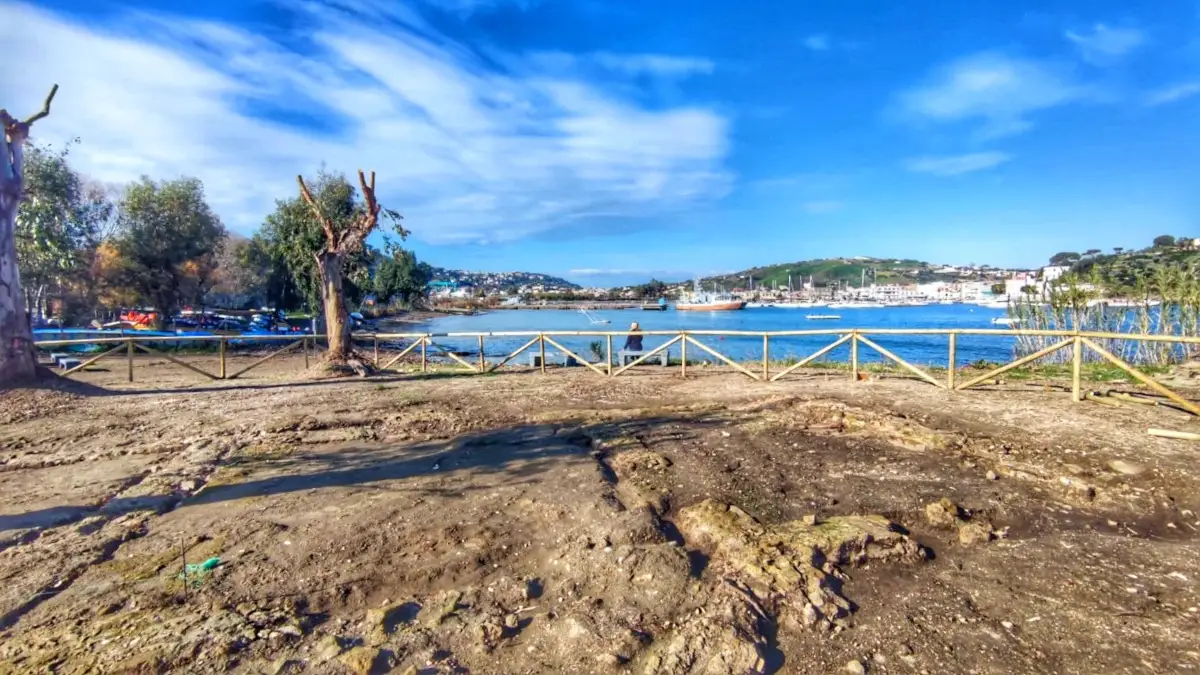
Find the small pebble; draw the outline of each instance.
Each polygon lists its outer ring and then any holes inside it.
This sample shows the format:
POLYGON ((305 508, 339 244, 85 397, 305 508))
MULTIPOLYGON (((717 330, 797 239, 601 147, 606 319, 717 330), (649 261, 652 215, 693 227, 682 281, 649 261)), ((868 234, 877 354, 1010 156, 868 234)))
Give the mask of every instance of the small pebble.
POLYGON ((848 662, 845 667, 845 670, 853 675, 865 675, 866 669, 862 662, 856 659, 848 662))
POLYGON ((985 476, 987 480, 997 480, 999 476, 995 471, 991 470, 986 472, 985 476))

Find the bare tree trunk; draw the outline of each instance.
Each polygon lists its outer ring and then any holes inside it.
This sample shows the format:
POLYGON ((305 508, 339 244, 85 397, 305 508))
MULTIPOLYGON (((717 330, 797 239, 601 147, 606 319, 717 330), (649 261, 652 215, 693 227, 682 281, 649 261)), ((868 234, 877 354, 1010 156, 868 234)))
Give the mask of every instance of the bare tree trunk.
POLYGON ((342 266, 342 254, 327 251, 317 254, 316 258, 320 277, 328 346, 327 360, 335 362, 344 362, 352 357, 352 345, 346 304, 343 289, 342 266))
POLYGON ((21 171, 22 149, 20 139, 11 145, 0 132, 0 389, 7 388, 33 378, 37 372, 32 333, 26 312, 17 263, 15 240, 16 217, 23 189, 21 171))

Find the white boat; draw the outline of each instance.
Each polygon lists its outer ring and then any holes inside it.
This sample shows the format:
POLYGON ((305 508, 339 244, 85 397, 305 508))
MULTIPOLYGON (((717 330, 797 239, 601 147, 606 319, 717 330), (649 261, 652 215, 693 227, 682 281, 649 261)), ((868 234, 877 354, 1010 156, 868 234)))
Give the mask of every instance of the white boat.
POLYGON ((874 302, 859 302, 851 302, 833 303, 829 305, 830 308, 839 309, 865 309, 884 308, 885 304, 874 302))
POLYGON ((676 303, 675 309, 679 311, 731 311, 744 309, 747 305, 746 301, 735 298, 727 293, 710 293, 702 291, 697 280, 694 285, 694 291, 687 300, 681 300, 676 303))
POLYGON ((815 302, 801 302, 785 302, 775 303, 775 308, 790 309, 809 309, 820 305, 815 302))
POLYGON ((840 320, 842 316, 833 314, 808 314, 805 319, 812 320, 840 320))
POLYGON ((1021 321, 1019 318, 1005 317, 992 318, 991 322, 993 325, 1010 326, 1018 325, 1021 321))
POLYGON ((1009 307, 1009 303, 1007 299, 1003 300, 987 301, 980 301, 978 304, 983 307, 995 309, 1006 309, 1009 307))

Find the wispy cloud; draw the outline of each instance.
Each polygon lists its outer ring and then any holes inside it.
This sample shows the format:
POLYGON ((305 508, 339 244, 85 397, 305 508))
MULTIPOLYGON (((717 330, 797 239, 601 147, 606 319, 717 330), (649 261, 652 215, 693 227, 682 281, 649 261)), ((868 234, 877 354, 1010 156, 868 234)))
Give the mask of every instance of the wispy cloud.
POLYGON ((845 204, 840 201, 830 200, 808 201, 802 206, 807 213, 814 214, 826 214, 835 212, 841 210, 845 204))
MULTIPOLYGON (((277 199, 295 195, 295 174, 313 172, 323 163, 336 170, 375 169, 382 203, 401 210, 417 237, 432 242, 506 241, 553 230, 564 235, 587 230, 587 218, 653 214, 680 209, 727 194, 733 178, 723 165, 729 146, 727 119, 706 106, 646 107, 585 77, 553 72, 515 54, 502 67, 426 27, 418 33, 371 14, 340 12, 318 4, 288 4, 303 22, 320 27, 297 42, 284 43, 236 26, 163 15, 128 14, 101 28, 28 5, 0 0, 0 42, 40 67, 0 69, 0 87, 9 108, 37 107, 52 79, 62 85, 52 115, 35 129, 37 140, 59 143, 77 135, 84 139, 71 157, 85 173, 107 182, 125 182, 145 173, 159 178, 193 174, 203 180, 211 203, 228 224, 245 231, 258 225, 277 199)), ((679 67, 637 57, 645 67, 679 67)))
POLYGON ((813 51, 825 51, 829 50, 831 46, 830 39, 827 35, 815 34, 805 38, 803 43, 806 48, 813 51))
POLYGON ((1066 31, 1065 37, 1077 47, 1083 59, 1094 65, 1109 65, 1142 45, 1145 41, 1145 36, 1140 30, 1125 28, 1111 28, 1098 22, 1089 32, 1066 31))
POLYGON ((900 94, 897 103, 902 114, 910 120, 929 121, 940 123, 977 121, 983 123, 977 134, 981 141, 1020 133, 1033 126, 1028 118, 1032 113, 1083 99, 1091 94, 1089 89, 1077 83, 1069 73, 1043 62, 986 52, 958 60, 936 69, 923 83, 900 94))
POLYGON ((1166 104, 1178 101, 1200 94, 1200 81, 1193 81, 1178 84, 1152 92, 1148 96, 1146 101, 1148 105, 1154 106, 1166 104))
POLYGON ((931 174, 936 176, 949 177, 992 168, 1009 161, 1012 157, 1006 153, 996 152, 982 152, 951 156, 927 156, 910 159, 906 164, 907 169, 914 172, 931 174))
POLYGON ((667 76, 685 76, 695 74, 711 74, 716 67, 711 60, 700 58, 671 56, 652 54, 616 54, 608 52, 597 52, 589 56, 598 64, 609 69, 634 74, 644 73, 667 76))

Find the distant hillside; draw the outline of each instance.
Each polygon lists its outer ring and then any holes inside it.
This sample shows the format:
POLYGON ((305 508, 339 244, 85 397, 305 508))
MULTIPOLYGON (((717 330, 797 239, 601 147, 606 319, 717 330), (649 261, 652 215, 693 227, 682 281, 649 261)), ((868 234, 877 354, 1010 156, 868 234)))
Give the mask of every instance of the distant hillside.
POLYGON ((539 273, 521 272, 474 272, 433 267, 431 279, 435 281, 451 281, 461 284, 467 284, 487 290, 502 290, 519 289, 523 287, 540 286, 545 290, 575 290, 581 287, 559 277, 539 273))
POLYGON ((949 281, 963 278, 984 276, 990 268, 986 266, 965 271, 915 260, 855 257, 849 258, 822 259, 778 264, 753 268, 726 275, 706 278, 703 282, 714 282, 719 285, 729 287, 743 287, 747 285, 747 277, 753 277, 755 286, 786 286, 790 275, 794 286, 798 287, 811 278, 816 286, 829 286, 845 283, 853 286, 857 285, 865 278, 867 284, 910 283, 926 283, 936 281, 949 281))
POLYGON ((1051 263, 1069 266, 1072 272, 1082 280, 1100 284, 1111 293, 1123 295, 1141 295, 1140 288, 1161 292, 1164 286, 1178 282, 1185 285, 1191 280, 1194 293, 1196 276, 1200 271, 1200 244, 1200 240, 1189 239, 1169 246, 1154 246, 1138 250, 1117 249, 1111 254, 1104 254, 1094 248, 1083 253, 1060 253, 1052 258, 1051 263))

